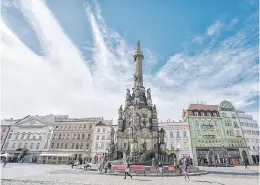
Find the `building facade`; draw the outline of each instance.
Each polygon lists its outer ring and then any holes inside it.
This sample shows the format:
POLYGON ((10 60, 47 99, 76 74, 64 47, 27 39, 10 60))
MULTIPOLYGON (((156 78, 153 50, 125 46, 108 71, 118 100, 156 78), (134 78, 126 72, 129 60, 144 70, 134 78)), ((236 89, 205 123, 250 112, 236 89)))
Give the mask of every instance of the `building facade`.
POLYGON ((191 144, 190 137, 189 124, 186 122, 175 122, 168 121, 164 122, 160 122, 159 127, 164 129, 165 131, 165 136, 164 141, 165 139, 167 153, 174 156, 177 160, 191 159, 193 158, 191 144))
POLYGON ((243 164, 244 160, 247 159, 249 160, 249 163, 251 163, 250 161, 248 149, 246 145, 246 141, 244 137, 243 138, 243 134, 238 114, 236 108, 228 101, 225 100, 220 103, 219 107, 219 111, 221 118, 222 116, 222 121, 225 139, 226 143, 224 144, 227 149, 227 155, 228 163, 231 164, 236 165, 243 164))
POLYGON ((233 112, 226 112, 221 106, 221 115, 225 112, 228 117, 223 118, 220 116, 219 107, 218 105, 191 104, 187 110, 183 112, 184 114, 184 121, 188 122, 190 130, 191 141, 193 156, 193 160, 195 165, 210 165, 218 163, 219 164, 233 164, 235 165, 242 164, 242 161, 244 153, 247 153, 245 140, 242 136, 242 131, 237 128, 237 124, 239 124, 239 122, 233 126, 233 123, 231 119, 233 112))
POLYGON ((53 132, 50 146, 47 152, 41 155, 43 163, 54 163, 63 164, 71 162, 80 158, 87 158, 91 157, 91 153, 93 134, 93 128, 98 120, 102 120, 103 118, 70 118, 56 121, 53 125, 53 132))
POLYGON ((0 126, 1 130, 1 151, 2 151, 5 141, 7 138, 8 132, 9 134, 10 126, 14 123, 18 121, 19 120, 11 119, 13 118, 9 119, 1 120, 1 128, 0 126))
POLYGON ((53 129, 53 124, 55 121, 55 119, 64 119, 68 116, 58 116, 49 115, 45 116, 28 116, 16 122, 10 126, 10 130, 4 145, 3 150, 4 152, 13 154, 17 157, 23 149, 28 149, 28 154, 24 160, 27 162, 32 161, 33 158, 38 158, 40 154, 48 149, 53 129))
POLYGON ((95 125, 93 129, 93 137, 91 153, 92 159, 95 161, 93 162, 98 162, 102 160, 109 152, 109 146, 111 139, 111 132, 113 127, 112 124, 112 120, 105 120, 101 121, 98 121, 95 125))
POLYGON ((259 164, 259 126, 257 121, 253 119, 252 115, 246 114, 245 112, 241 111, 237 111, 238 117, 240 121, 240 124, 242 129, 243 135, 246 140, 246 144, 248 148, 249 154, 249 159, 250 163, 255 164, 259 164))

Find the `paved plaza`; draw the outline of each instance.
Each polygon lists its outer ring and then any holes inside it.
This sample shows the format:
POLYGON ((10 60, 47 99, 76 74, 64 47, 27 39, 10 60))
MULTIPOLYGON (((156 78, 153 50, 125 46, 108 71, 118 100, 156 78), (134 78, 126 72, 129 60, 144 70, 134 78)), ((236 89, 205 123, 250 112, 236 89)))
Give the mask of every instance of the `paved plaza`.
POLYGON ((257 166, 249 166, 249 170, 245 171, 243 167, 223 168, 208 168, 204 167, 203 170, 213 171, 211 173, 206 175, 196 176, 191 176, 189 181, 185 181, 183 176, 169 177, 153 177, 137 176, 133 176, 133 179, 126 179, 125 181, 123 176, 118 176, 99 174, 96 172, 86 172, 81 170, 75 169, 71 169, 70 166, 60 165, 52 165, 30 164, 8 164, 4 169, 1 165, 1 179, 3 185, 57 185, 73 185, 135 185, 157 185, 164 184, 162 185, 172 184, 183 185, 181 184, 208 185, 259 185, 259 175, 255 175, 260 172, 257 166), (218 174, 217 172, 226 172, 222 174, 218 174))

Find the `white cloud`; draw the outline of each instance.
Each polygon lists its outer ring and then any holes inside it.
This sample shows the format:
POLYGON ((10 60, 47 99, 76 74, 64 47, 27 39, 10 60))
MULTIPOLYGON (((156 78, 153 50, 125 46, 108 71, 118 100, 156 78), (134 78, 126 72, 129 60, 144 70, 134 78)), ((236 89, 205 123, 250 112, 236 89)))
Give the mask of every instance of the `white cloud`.
POLYGON ((218 19, 215 23, 208 27, 207 31, 207 35, 212 36, 220 32, 220 31, 223 26, 223 25, 218 19))
POLYGON ((194 43, 202 44, 204 39, 204 38, 200 36, 198 36, 196 37, 192 40, 194 43))
MULTIPOLYGON (((134 72, 133 54, 136 48, 129 45, 126 40, 115 31, 107 26, 98 6, 93 10, 86 4, 86 14, 92 30, 93 44, 92 48, 88 47, 93 53, 89 61, 84 61, 79 50, 68 38, 53 15, 42 1, 20 1, 18 5, 33 28, 45 52, 44 57, 38 56, 23 44, 15 34, 2 21, 1 26, 3 51, 2 56, 2 114, 6 117, 20 117, 30 114, 47 114, 55 111, 61 113, 82 117, 103 116, 108 119, 117 117, 117 108, 124 103, 126 88, 131 88, 133 83, 132 76, 134 72)), ((143 47, 145 57, 144 64, 145 68, 144 85, 152 90, 153 103, 158 107, 159 118, 164 120, 169 118, 177 120, 181 119, 182 109, 186 109, 190 103, 194 103, 198 100, 205 101, 210 104, 216 104, 225 99, 231 101, 240 108, 251 98, 259 94, 257 77, 258 73, 258 66, 254 62, 258 57, 257 46, 248 46, 247 41, 258 34, 250 33, 243 29, 233 36, 223 41, 216 48, 206 48, 201 52, 190 56, 183 52, 170 57, 166 64, 161 68, 155 76, 149 73, 149 69, 156 63, 157 53, 143 47), (233 81, 239 77, 245 78, 239 82, 233 81)), ((207 31, 212 37, 221 27, 221 23, 216 23, 207 31)))

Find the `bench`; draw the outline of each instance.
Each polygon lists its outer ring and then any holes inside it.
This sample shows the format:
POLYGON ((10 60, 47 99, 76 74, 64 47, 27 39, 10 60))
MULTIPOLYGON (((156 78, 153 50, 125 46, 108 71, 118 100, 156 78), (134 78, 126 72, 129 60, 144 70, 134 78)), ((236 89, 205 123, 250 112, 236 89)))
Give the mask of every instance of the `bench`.
POLYGON ((123 170, 124 172, 125 168, 125 165, 113 165, 112 167, 112 171, 116 170, 121 171, 123 170))
POLYGON ((156 166, 152 166, 150 171, 153 172, 160 173, 160 171, 158 167, 156 166))
POLYGON ((145 173, 145 166, 143 165, 131 165, 130 167, 131 171, 136 173, 137 172, 141 172, 145 173))

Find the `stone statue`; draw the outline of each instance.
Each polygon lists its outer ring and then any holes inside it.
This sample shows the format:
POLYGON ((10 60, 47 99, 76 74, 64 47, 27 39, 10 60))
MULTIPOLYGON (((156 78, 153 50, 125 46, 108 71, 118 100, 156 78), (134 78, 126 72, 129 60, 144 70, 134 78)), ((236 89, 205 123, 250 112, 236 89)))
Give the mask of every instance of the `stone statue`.
POLYGON ((127 89, 126 97, 126 101, 127 101, 131 100, 131 96, 130 91, 131 90, 127 89))
POLYGON ((138 98, 139 98, 141 92, 140 91, 139 87, 137 87, 135 91, 135 97, 138 98))
POLYGON ((114 138, 115 132, 114 128, 111 128, 111 135, 110 133, 111 137, 111 143, 114 144, 114 138))
POLYGON ((151 100, 151 91, 149 87, 147 90, 147 100, 151 100))
POLYGON ((122 104, 118 110, 118 115, 119 119, 122 119, 123 113, 123 111, 122 104))
POLYGON ((136 74, 132 75, 134 76, 134 80, 135 84, 136 85, 138 78, 136 74))
POLYGON ((145 150, 146 152, 147 146, 147 144, 145 140, 141 145, 144 152, 145 150))
POLYGON ((157 119, 157 110, 156 105, 153 105, 152 110, 153 118, 157 119))
POLYGON ((165 132, 163 128, 161 128, 159 132, 160 143, 164 143, 164 136, 165 132))

